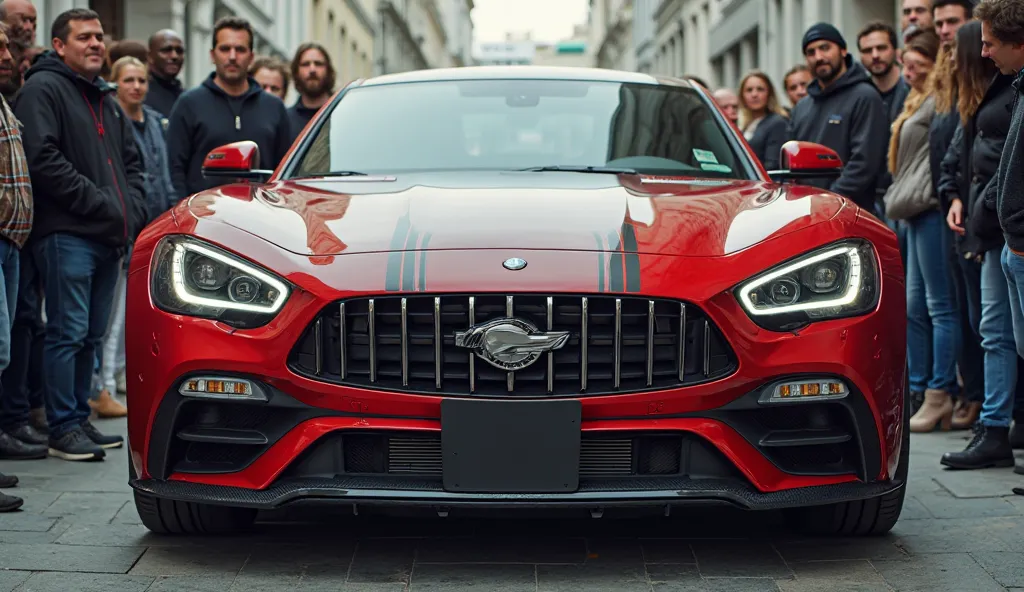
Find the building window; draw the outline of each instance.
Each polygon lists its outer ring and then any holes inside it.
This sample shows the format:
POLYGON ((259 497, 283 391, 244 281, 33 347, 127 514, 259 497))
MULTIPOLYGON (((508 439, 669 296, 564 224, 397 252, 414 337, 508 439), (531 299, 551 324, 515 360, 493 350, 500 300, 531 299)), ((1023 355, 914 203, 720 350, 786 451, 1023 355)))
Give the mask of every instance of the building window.
POLYGON ((124 38, 125 30, 124 20, 125 16, 125 11, 124 0, 89 0, 89 8, 99 14, 100 20, 104 30, 105 37, 119 40, 124 38))

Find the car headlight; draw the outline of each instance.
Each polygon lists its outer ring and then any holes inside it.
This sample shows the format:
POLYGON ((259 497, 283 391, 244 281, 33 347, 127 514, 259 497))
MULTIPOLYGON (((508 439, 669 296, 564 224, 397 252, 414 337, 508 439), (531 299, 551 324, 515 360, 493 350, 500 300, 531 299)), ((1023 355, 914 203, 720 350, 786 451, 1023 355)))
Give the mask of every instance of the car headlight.
POLYGON ((207 243, 184 236, 165 237, 155 250, 151 274, 151 292, 155 305, 170 313, 215 319, 237 328, 251 328, 264 325, 276 316, 289 296, 290 288, 283 280, 230 253, 207 243))
POLYGON ((837 319, 864 314, 874 309, 878 302, 879 282, 876 257, 870 243, 860 240, 848 240, 828 245, 780 265, 742 284, 736 289, 735 294, 748 315, 760 326, 769 330, 786 331, 817 321, 837 319))

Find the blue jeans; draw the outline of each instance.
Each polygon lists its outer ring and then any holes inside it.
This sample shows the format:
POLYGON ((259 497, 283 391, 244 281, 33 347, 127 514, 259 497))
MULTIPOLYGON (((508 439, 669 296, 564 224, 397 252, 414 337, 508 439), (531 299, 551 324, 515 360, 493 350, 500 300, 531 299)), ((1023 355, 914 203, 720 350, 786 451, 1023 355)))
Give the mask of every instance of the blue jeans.
POLYGON ((52 439, 58 439, 87 420, 91 411, 88 404, 96 355, 106 330, 118 274, 120 256, 116 250, 79 237, 67 234, 52 234, 39 239, 34 246, 43 279, 47 320, 44 343, 44 360, 48 375, 46 383, 47 413, 52 439))
POLYGON ((42 284, 33 249, 27 245, 21 249, 16 312, 11 325, 11 353, 10 364, 0 377, 4 396, 0 398, 0 430, 13 429, 29 422, 31 409, 45 408, 45 368, 43 362, 43 343, 45 327, 42 317, 42 284))
POLYGON ((956 365, 960 347, 960 322, 955 290, 947 267, 948 253, 951 246, 944 218, 939 210, 931 210, 906 221, 907 270, 908 359, 910 388, 918 393, 927 389, 942 390, 952 394, 958 391, 956 365))
POLYGON ((1012 416, 1017 387, 1017 372, 1018 358, 1013 331, 1010 295, 1001 259, 1002 249, 995 249, 985 253, 981 268, 981 314, 979 328, 984 356, 984 401, 980 417, 981 424, 997 427, 1009 427, 1012 416))
MULTIPOLYGON (((10 361, 11 349, 11 327, 17 301, 19 274, 19 249, 13 242, 4 237, 0 236, 0 375, 6 369, 10 361)), ((2 388, 0 388, 0 399, 4 398, 2 388)))

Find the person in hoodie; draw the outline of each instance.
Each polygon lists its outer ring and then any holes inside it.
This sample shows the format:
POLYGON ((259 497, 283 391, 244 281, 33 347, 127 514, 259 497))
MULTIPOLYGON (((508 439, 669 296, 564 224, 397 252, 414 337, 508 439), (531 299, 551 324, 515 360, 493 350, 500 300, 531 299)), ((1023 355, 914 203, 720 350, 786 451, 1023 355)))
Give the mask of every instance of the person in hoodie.
POLYGON ((51 27, 53 53, 42 56, 28 71, 14 111, 23 124, 23 138, 35 199, 35 219, 32 240, 43 285, 47 321, 44 342, 44 362, 48 372, 46 389, 50 455, 72 461, 100 460, 105 457, 104 449, 123 446, 123 437, 103 434, 89 422, 92 372, 112 308, 120 261, 146 222, 144 183, 140 158, 130 124, 112 95, 114 89, 98 75, 105 62, 104 32, 97 13, 87 9, 71 9, 58 15, 51 27))
POLYGON ((794 107, 789 124, 788 139, 818 143, 836 151, 844 165, 840 178, 833 180, 808 179, 808 183, 844 196, 877 217, 876 194, 877 181, 883 170, 888 136, 888 119, 883 101, 868 72, 848 54, 846 41, 836 28, 826 23, 817 23, 809 28, 803 37, 802 46, 805 58, 816 79, 807 88, 808 95, 794 107))
POLYGON ((203 161, 211 150, 226 144, 247 140, 255 142, 259 149, 259 169, 274 169, 283 158, 292 144, 291 128, 285 105, 279 98, 264 91, 257 81, 248 74, 253 57, 254 32, 248 21, 238 17, 225 17, 216 22, 214 29, 211 57, 216 69, 201 85, 182 94, 171 111, 167 132, 167 144, 171 176, 178 199, 224 184, 221 180, 204 178, 201 171, 203 161))
POLYGON ((1000 259, 1004 242, 996 213, 985 206, 983 194, 994 181, 1009 124, 1014 93, 1013 77, 999 73, 992 61, 981 56, 981 25, 975 20, 962 26, 957 34, 956 67, 960 97, 958 108, 961 124, 943 161, 939 193, 949 203, 947 221, 949 228, 959 236, 957 247, 962 259, 980 261, 981 279, 978 292, 969 294, 972 330, 981 336, 984 353, 984 399, 975 439, 961 452, 946 453, 940 463, 956 469, 975 469, 993 466, 1013 466, 1014 458, 1009 438, 1017 381, 1018 358, 1013 335, 1008 287, 1000 259))

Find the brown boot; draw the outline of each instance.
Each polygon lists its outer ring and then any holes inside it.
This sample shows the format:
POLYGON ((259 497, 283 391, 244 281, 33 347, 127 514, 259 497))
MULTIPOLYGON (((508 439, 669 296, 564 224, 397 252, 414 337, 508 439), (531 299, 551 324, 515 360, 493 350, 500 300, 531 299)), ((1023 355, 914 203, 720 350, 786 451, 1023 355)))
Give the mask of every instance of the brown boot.
POLYGON ((931 432, 938 426, 943 431, 949 431, 952 426, 952 422, 954 406, 950 394, 944 391, 933 389, 926 389, 924 403, 918 411, 910 420, 910 431, 916 433, 931 432))
POLYGON ((961 402, 955 411, 952 421, 952 429, 957 430, 963 430, 970 429, 979 418, 982 407, 982 402, 961 402))
POLYGON ((113 398, 105 388, 96 399, 89 401, 89 405, 99 418, 115 418, 124 417, 128 414, 126 407, 113 398))

